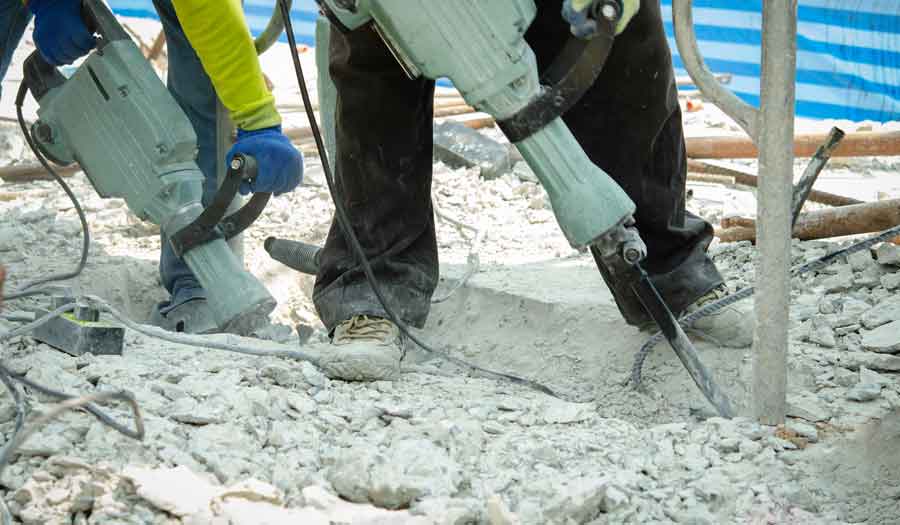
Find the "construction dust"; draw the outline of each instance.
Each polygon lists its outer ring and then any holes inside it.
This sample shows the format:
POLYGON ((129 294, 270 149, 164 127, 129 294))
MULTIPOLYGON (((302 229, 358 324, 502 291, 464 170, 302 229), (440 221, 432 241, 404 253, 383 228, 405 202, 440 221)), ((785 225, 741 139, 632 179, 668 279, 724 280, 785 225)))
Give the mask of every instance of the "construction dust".
MULTIPOLYGON (((148 433, 142 442, 130 441, 84 413, 70 412, 44 426, 21 447, 0 481, 0 493, 18 524, 367 524, 726 523, 900 523, 900 246, 886 244, 795 279, 792 294, 788 424, 782 429, 765 428, 746 418, 717 418, 670 349, 661 345, 646 362, 641 390, 625 387, 635 353, 649 335, 625 326, 589 255, 571 249, 558 229, 543 189, 522 164, 489 181, 479 178, 479 167, 456 169, 435 163, 433 196, 439 214, 470 224, 484 234, 474 248, 472 233, 448 220, 438 220, 443 292, 465 273, 470 250, 478 251, 482 269, 445 302, 434 305, 424 337, 459 358, 537 380, 563 393, 564 401, 501 381, 481 378, 410 348, 400 381, 359 384, 329 380, 312 365, 284 359, 250 357, 168 343, 126 330, 124 355, 73 357, 22 336, 2 347, 3 362, 29 379, 77 394, 126 388, 137 397, 148 433)), ((322 243, 331 220, 331 203, 317 159, 309 158, 305 183, 294 193, 273 199, 261 218, 245 233, 245 262, 280 301, 264 340, 242 340, 261 349, 327 344, 310 299, 312 280, 270 260, 261 245, 268 235, 322 243)), ((86 271, 68 284, 75 292, 100 295, 141 322, 165 295, 157 280, 158 230, 137 222, 120 200, 100 200, 80 173, 68 179, 88 214, 94 240, 86 271)), ((0 184, 0 261, 7 267, 10 290, 33 278, 73 267, 79 255, 79 224, 72 205, 51 181, 0 184)), ((823 189, 874 201, 874 190, 900 197, 900 186, 889 175, 900 163, 876 159, 836 159, 822 176, 823 189)), ((697 343, 700 356, 744 414, 749 413, 750 350, 727 349, 709 341, 697 343)), ((755 196, 748 188, 692 182, 689 208, 715 222, 729 215, 755 216, 755 196)), ((734 290, 753 285, 755 249, 748 242, 712 245, 711 254, 734 290)), ((847 244, 845 240, 794 242, 792 264, 811 261, 847 244)), ((28 158, 13 126, 0 128, 4 166, 28 158)), ((689 130, 729 126, 714 108, 685 117, 689 130)), ((15 427, 15 405, 8 396, 0 398, 0 430, 7 440, 15 427)), ((48 410, 50 400, 28 391, 31 418, 48 410)), ((8 303, 6 314, 44 305, 38 297, 8 303)), ((126 406, 107 406, 120 421, 128 421, 126 406)), ((0 320, 0 331, 16 326, 0 320)))

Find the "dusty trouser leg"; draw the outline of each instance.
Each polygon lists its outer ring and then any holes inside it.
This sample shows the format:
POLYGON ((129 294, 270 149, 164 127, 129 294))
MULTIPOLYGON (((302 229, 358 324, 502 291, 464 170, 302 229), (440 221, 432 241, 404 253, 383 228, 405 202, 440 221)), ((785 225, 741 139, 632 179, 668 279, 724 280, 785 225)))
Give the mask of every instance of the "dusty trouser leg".
MULTIPOLYGON (((208 204, 216 192, 216 96, 213 86, 198 57, 183 32, 171 0, 153 0, 165 32, 169 63, 167 84, 170 92, 189 119, 197 136, 198 146, 197 164, 204 176, 203 195, 203 205, 208 204)), ((159 267, 161 282, 170 295, 169 299, 157 305, 151 317, 150 322, 170 330, 196 332, 214 331, 216 327, 205 301, 206 293, 184 260, 176 255, 166 236, 162 235, 159 267)))
MULTIPOLYGON (((580 101, 563 117, 592 161, 609 174, 620 184, 637 206, 635 218, 641 235, 649 248, 644 266, 671 309, 678 313, 724 281, 705 252, 713 236, 712 225, 685 210, 686 160, 682 124, 670 54, 662 24, 659 2, 642 2, 640 11, 616 41, 600 77, 580 101)), ((560 15, 561 1, 540 2, 538 15, 526 36, 536 53, 540 69, 548 66, 570 34, 560 15)), ((611 280, 605 267, 598 260, 598 265, 627 323, 638 325, 651 321, 638 300, 625 284, 611 280)))
MULTIPOLYGON (((433 212, 431 201, 433 81, 422 79, 410 80, 372 28, 363 28, 346 34, 333 29, 330 50, 330 71, 337 90, 336 125, 337 157, 334 162, 337 191, 349 214, 353 229, 362 245, 392 309, 407 323, 420 327, 424 324, 429 310, 431 296, 438 280, 438 259, 433 212)), ((334 220, 322 252, 313 298, 321 320, 329 330, 354 316, 362 315, 386 317, 384 309, 368 283, 339 225, 334 220)))
POLYGON ((11 63, 13 54, 20 41, 26 27, 31 19, 31 15, 27 7, 20 0, 0 0, 0 82, 3 79, 11 63))

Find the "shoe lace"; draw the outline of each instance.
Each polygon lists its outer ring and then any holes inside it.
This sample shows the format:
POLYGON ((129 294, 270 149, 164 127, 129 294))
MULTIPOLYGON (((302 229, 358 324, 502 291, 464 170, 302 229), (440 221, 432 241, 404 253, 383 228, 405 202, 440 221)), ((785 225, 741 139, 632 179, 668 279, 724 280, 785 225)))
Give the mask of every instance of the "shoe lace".
POLYGON ((345 322, 340 333, 340 340, 369 340, 373 339, 384 340, 392 336, 394 329, 394 325, 389 320, 375 317, 371 317, 363 315, 350 317, 352 318, 345 322))
POLYGON ((719 300, 729 295, 729 291, 726 285, 723 284, 711 290, 695 302, 693 306, 698 309, 708 303, 719 300))

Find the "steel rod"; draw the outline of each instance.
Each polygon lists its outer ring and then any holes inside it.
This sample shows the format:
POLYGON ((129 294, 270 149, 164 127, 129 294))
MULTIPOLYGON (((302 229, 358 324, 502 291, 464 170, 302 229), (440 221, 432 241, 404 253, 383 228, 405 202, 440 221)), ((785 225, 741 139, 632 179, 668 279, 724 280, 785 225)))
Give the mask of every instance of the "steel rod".
POLYGON ((817 150, 813 157, 808 164, 801 178, 794 187, 791 207, 792 227, 796 223, 802 209, 807 199, 811 196, 812 188, 825 166, 828 162, 833 152, 845 135, 843 131, 838 128, 834 127, 829 134, 827 139, 817 150))
MULTIPOLYGON (((735 184, 753 187, 758 187, 758 177, 751 171, 741 166, 725 164, 712 161, 700 161, 688 158, 688 181, 694 173, 707 174, 730 177, 735 184)), ((818 190, 810 190, 808 197, 809 201, 837 207, 865 203, 861 200, 818 190)))
POLYGON ((673 0, 672 5, 673 21, 675 28, 675 37, 680 56, 687 70, 697 87, 716 105, 737 122, 740 127, 755 141, 757 140, 758 115, 755 109, 740 99, 729 90, 725 88, 707 66, 702 57, 699 50, 693 25, 692 0, 673 0))

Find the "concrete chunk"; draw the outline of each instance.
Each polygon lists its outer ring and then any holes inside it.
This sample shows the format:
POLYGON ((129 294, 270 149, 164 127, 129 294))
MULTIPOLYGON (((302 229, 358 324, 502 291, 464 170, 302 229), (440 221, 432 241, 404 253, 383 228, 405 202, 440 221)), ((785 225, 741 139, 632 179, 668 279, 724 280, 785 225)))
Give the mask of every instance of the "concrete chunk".
POLYGON ((894 321, 862 334, 862 345, 866 350, 870 350, 875 352, 893 354, 900 353, 900 321, 894 321))
POLYGON ((859 402, 866 402, 871 401, 879 397, 881 392, 881 386, 876 384, 863 384, 861 383, 852 388, 847 394, 847 399, 859 402))
POLYGON ((433 132, 434 148, 434 158, 452 167, 479 167, 481 171, 481 176, 486 179, 493 179, 508 172, 513 168, 508 147, 502 143, 492 140, 478 131, 470 128, 458 122, 449 121, 434 124, 433 132))
POLYGON ((882 301, 860 317, 860 321, 866 328, 873 329, 890 322, 900 320, 900 296, 892 296, 882 301))
POLYGON ((787 403, 787 415, 805 420, 813 423, 828 420, 832 415, 830 410, 822 401, 818 396, 808 392, 803 392, 798 394, 789 396, 787 403))
POLYGON ((869 352, 843 352, 834 362, 851 369, 857 369, 862 366, 871 369, 886 372, 900 372, 900 357, 894 355, 873 353, 869 352))
POLYGON ((822 316, 815 316, 808 325, 809 330, 806 336, 807 341, 814 343, 827 348, 835 348, 836 342, 834 332, 827 319, 822 316))
POLYGON ((875 250, 875 258, 879 264, 888 265, 900 266, 900 247, 891 243, 884 243, 875 250))
POLYGON ((888 274, 882 276, 880 280, 881 284, 885 289, 890 290, 894 290, 900 288, 900 273, 894 273, 888 274))

